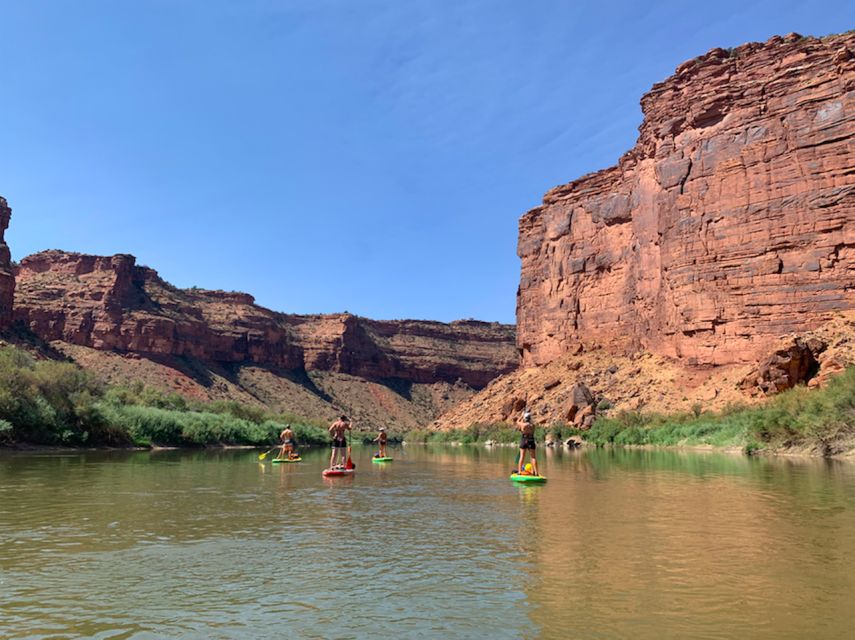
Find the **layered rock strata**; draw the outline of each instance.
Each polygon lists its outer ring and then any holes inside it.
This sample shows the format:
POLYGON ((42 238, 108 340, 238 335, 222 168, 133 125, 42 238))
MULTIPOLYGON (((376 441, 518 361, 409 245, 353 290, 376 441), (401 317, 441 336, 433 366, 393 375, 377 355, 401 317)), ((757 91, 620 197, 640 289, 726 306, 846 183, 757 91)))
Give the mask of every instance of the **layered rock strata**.
POLYGON ((374 321, 348 314, 296 315, 278 313, 255 304, 253 297, 244 293, 175 288, 160 278, 154 270, 137 265, 134 256, 118 255, 107 257, 48 251, 24 258, 16 271, 18 287, 14 317, 40 338, 50 342, 89 368, 101 369, 114 382, 151 368, 151 376, 174 380, 175 389, 195 396, 203 392, 212 397, 232 397, 246 401, 245 393, 264 403, 297 412, 331 413, 333 405, 344 410, 358 406, 377 423, 386 418, 414 427, 434 418, 437 413, 518 365, 513 326, 482 322, 374 321), (120 360, 98 352, 148 359, 151 363, 127 368, 120 360), (413 385, 439 385, 436 389, 414 389, 413 385), (279 401, 293 395, 293 404, 279 401))
POLYGON ((719 48, 679 66, 674 75, 641 98, 644 117, 637 143, 615 166, 547 192, 542 204, 521 218, 518 252, 523 264, 517 304, 518 341, 524 365, 542 365, 596 344, 619 354, 643 350, 698 366, 758 362, 780 337, 818 327, 832 312, 855 308, 855 32, 821 39, 793 35, 725 50, 719 48))
POLYGON ((10 325, 12 318, 12 309, 15 285, 10 251, 5 241, 4 234, 8 227, 12 211, 4 198, 0 197, 0 329, 5 329, 10 325))

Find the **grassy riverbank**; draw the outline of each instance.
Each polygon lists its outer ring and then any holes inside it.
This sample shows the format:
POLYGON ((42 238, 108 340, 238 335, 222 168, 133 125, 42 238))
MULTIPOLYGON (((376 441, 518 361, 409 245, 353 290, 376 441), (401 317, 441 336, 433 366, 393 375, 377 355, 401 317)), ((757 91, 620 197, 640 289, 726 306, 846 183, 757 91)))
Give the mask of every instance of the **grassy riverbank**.
MULTIPOLYGON (((804 451, 828 456, 841 454, 855 449, 855 368, 851 368, 832 379, 824 389, 815 390, 799 387, 776 396, 761 406, 734 406, 717 413, 699 411, 690 413, 665 415, 628 412, 599 417, 589 432, 580 432, 563 424, 538 429, 538 439, 543 440, 550 431, 557 440, 577 434, 593 445, 656 446, 710 446, 726 448, 741 448, 747 453, 762 451, 804 451)), ((439 432, 417 431, 407 435, 407 440, 413 442, 449 442, 476 443, 491 440, 499 442, 515 442, 519 435, 508 425, 473 425, 467 429, 439 432)))
POLYGON ((329 438, 325 426, 318 422, 287 414, 275 414, 260 408, 231 401, 193 402, 177 394, 167 394, 141 384, 124 387, 104 385, 72 362, 36 361, 26 352, 13 347, 0 348, 0 445, 12 445, 21 443, 60 446, 194 446, 227 444, 260 445, 276 442, 285 423, 291 423, 300 444, 326 444, 329 438))

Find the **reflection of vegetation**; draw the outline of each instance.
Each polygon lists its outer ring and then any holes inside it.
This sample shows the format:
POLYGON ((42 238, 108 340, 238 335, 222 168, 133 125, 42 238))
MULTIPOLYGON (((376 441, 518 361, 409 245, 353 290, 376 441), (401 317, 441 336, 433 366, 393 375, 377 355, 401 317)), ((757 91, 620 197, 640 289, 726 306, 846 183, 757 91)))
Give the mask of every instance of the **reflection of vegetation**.
MULTIPOLYGON (((364 445, 370 445, 376 447, 379 445, 374 441, 379 432, 375 431, 364 433, 354 433, 353 438, 354 443, 358 442, 364 445)), ((404 439, 404 434, 397 432, 387 432, 387 444, 400 444, 404 439)))
MULTIPOLYGON (((623 412, 615 416, 598 418, 590 430, 583 432, 564 424, 555 424, 547 428, 538 428, 536 436, 541 441, 549 435, 552 439, 561 440, 571 436, 580 436, 589 443, 597 445, 643 445, 662 446, 685 445, 708 445, 718 447, 739 447, 749 454, 768 449, 812 449, 823 455, 832 455, 855 448, 855 366, 831 380, 826 388, 815 390, 799 387, 780 394, 761 406, 732 406, 719 413, 703 412, 701 406, 693 406, 691 412, 670 415, 623 412)), ((443 431, 416 430, 407 434, 406 441, 420 443, 457 442, 467 444, 491 440, 501 443, 516 442, 520 434, 509 424, 488 425, 475 424, 466 429, 443 431)))
POLYGON ((125 387, 109 386, 100 383, 91 374, 69 362, 37 361, 21 349, 7 347, 0 350, 0 444, 19 442, 54 445, 153 445, 260 444, 275 442, 285 423, 291 423, 301 444, 328 442, 327 430, 320 424, 289 414, 274 414, 262 408, 231 401, 199 402, 189 400, 175 393, 167 394, 139 383, 125 387))
MULTIPOLYGON (((477 423, 463 429, 454 429, 443 431, 433 431, 424 429, 409 431, 405 437, 406 441, 412 443, 450 443, 473 444, 491 441, 502 444, 518 443, 521 434, 513 425, 506 423, 485 424, 477 423)), ((537 427, 535 431, 535 438, 541 441, 549 438, 558 441, 562 441, 566 438, 583 433, 573 427, 560 423, 556 423, 548 427, 537 427)))
POLYGON ((508 443, 518 441, 520 432, 514 430, 512 425, 499 423, 490 425, 478 424, 471 425, 467 428, 444 431, 416 430, 406 433, 406 441, 413 443, 448 443, 457 442, 465 444, 471 444, 493 440, 500 443, 508 443))

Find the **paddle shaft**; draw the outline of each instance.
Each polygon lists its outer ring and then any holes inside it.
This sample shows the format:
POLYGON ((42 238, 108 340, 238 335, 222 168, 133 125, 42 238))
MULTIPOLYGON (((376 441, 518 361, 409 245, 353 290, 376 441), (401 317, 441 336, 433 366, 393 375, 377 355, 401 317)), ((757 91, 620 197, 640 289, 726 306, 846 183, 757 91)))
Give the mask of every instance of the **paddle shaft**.
POLYGON ((259 456, 258 460, 262 460, 265 458, 272 452, 278 448, 280 447, 278 446, 274 446, 274 447, 270 449, 264 453, 260 455, 259 456))

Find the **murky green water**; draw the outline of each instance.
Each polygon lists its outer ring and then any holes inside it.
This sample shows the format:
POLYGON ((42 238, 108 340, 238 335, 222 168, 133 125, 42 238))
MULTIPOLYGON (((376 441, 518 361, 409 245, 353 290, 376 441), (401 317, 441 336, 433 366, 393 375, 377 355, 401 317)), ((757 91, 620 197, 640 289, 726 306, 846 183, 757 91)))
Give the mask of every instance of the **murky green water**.
POLYGON ((750 459, 726 455, 637 451, 547 452, 547 485, 518 487, 506 480, 514 452, 506 449, 408 447, 394 450, 395 463, 372 466, 368 449, 357 452, 358 473, 350 479, 322 480, 326 452, 308 453, 303 464, 274 466, 256 463, 257 451, 0 454, 0 637, 7 638, 369 638, 852 638, 855 627, 855 463, 750 459))

